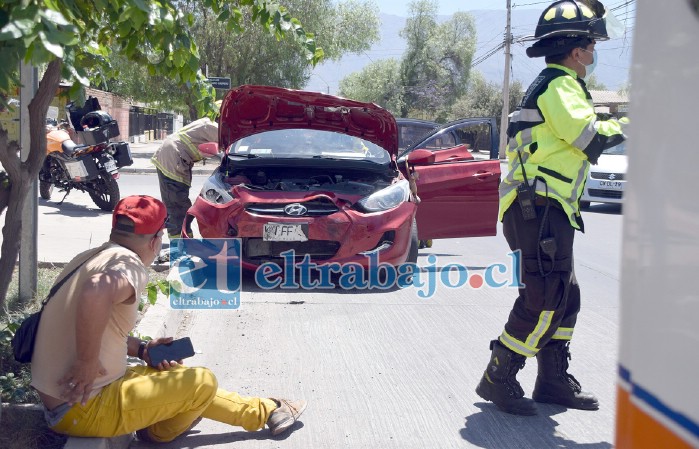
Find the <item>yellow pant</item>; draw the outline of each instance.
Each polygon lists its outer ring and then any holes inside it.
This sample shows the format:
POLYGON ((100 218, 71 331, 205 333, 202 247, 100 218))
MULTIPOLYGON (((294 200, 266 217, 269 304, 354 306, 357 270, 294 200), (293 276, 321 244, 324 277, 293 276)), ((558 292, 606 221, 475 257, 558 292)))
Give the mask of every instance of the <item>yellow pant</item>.
POLYGON ((124 377, 106 386, 84 406, 76 403, 53 429, 57 432, 73 436, 94 437, 113 437, 146 428, 153 441, 169 442, 187 430, 194 420, 201 417, 241 427, 251 432, 263 428, 270 414, 278 407, 271 399, 245 397, 218 388, 216 379, 212 372, 205 368, 180 367, 162 372, 144 365, 128 368, 124 377))

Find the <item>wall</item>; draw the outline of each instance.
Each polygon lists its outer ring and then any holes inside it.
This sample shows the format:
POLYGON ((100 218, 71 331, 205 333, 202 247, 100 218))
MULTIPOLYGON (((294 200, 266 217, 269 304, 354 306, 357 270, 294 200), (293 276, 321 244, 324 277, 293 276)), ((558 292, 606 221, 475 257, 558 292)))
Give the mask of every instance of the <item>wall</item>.
POLYGON ((97 98, 100 104, 101 108, 112 116, 112 118, 118 122, 120 131, 120 139, 127 140, 129 136, 129 110, 131 103, 127 100, 112 93, 90 88, 85 88, 85 97, 87 98, 91 96, 97 98))

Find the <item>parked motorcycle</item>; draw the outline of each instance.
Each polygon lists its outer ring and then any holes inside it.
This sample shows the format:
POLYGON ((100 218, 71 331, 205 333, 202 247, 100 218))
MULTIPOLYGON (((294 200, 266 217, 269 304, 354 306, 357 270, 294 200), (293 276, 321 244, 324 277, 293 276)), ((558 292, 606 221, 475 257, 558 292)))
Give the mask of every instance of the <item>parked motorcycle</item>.
POLYGON ((133 164, 130 148, 127 142, 110 142, 111 138, 119 135, 118 123, 105 111, 93 111, 84 115, 79 122, 83 130, 78 132, 85 144, 79 145, 75 143, 65 129, 52 130, 47 135, 47 156, 39 176, 39 190, 41 198, 49 200, 55 186, 66 194, 59 204, 63 202, 70 192, 74 189, 87 192, 95 204, 104 211, 112 211, 121 197, 117 180, 119 176, 118 169, 133 164))

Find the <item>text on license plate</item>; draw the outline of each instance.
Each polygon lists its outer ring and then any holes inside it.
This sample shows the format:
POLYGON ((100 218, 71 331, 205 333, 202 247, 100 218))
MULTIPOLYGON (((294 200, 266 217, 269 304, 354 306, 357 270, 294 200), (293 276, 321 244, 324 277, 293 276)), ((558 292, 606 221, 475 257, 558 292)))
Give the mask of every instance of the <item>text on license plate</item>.
POLYGON ((308 239, 301 224, 265 223, 263 230, 263 241, 307 241, 308 239))
POLYGON ((107 171, 109 172, 113 172, 117 170, 116 164, 115 161, 111 160, 106 162, 105 162, 104 166, 107 171))
POLYGON ((622 182, 618 181, 599 181, 599 186, 602 187, 612 189, 616 189, 621 190, 622 188, 622 182))

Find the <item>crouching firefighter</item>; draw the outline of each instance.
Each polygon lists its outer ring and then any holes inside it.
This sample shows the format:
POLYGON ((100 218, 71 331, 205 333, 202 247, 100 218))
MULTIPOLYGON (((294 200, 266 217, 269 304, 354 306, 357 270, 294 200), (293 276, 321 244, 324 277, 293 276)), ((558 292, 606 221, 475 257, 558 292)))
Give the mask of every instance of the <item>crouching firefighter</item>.
POLYGON ((573 409, 598 410, 598 400, 593 394, 582 391, 580 384, 568 371, 569 347, 580 306, 580 291, 573 269, 573 245, 575 230, 584 231, 579 205, 590 164, 596 164, 602 151, 623 141, 626 121, 596 115, 584 78, 589 77, 596 62, 595 41, 609 39, 605 8, 598 2, 565 0, 552 3, 541 15, 534 36, 537 41, 526 50, 529 57, 545 57, 546 66, 529 88, 509 124, 507 153, 509 172, 500 186, 500 219, 503 223, 503 232, 512 251, 521 251, 523 284, 501 335, 489 345, 493 353, 476 391, 479 396, 494 403, 500 410, 517 415, 534 415, 537 411, 535 402, 556 403, 573 409), (525 397, 516 375, 529 357, 537 357, 538 374, 531 400, 525 397))

